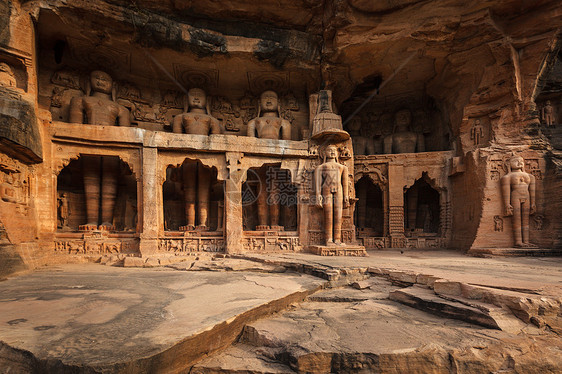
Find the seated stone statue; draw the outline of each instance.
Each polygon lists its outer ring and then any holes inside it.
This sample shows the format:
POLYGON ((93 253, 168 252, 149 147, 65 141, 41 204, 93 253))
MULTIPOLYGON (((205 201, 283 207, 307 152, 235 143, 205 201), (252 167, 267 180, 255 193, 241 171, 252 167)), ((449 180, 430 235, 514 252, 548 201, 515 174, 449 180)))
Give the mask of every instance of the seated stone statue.
POLYGON ((279 117, 279 102, 277 94, 273 91, 264 91, 260 97, 260 105, 258 115, 259 116, 249 121, 247 131, 247 136, 269 139, 278 139, 291 140, 291 126, 290 122, 279 117))
POLYGON ((384 138, 384 153, 388 154, 407 153, 424 152, 425 148, 424 139, 422 134, 417 134, 411 131, 410 132, 411 116, 412 118, 411 112, 407 109, 402 109, 395 113, 395 125, 393 134, 389 135, 384 138))
POLYGON ((368 136, 368 131, 362 128, 362 122, 360 117, 355 117, 350 120, 350 124, 348 126, 349 132, 352 138, 353 150, 356 155, 371 155, 376 153, 373 137, 368 136))
POLYGON ((193 88, 188 91, 187 98, 187 106, 184 113, 175 116, 173 123, 173 133, 180 133, 184 132, 188 134, 204 135, 215 134, 220 134, 220 128, 218 120, 210 115, 209 111, 207 109, 207 100, 205 92, 201 89, 197 88, 193 88))
POLYGON ((114 126, 117 120, 120 126, 130 126, 130 117, 128 109, 113 100, 113 83, 112 79, 107 73, 100 71, 93 71, 90 76, 89 88, 87 90, 87 95, 83 97, 76 97, 71 100, 70 109, 70 123, 84 123, 84 114, 86 119, 86 123, 91 125, 114 126), (90 90, 94 93, 90 96, 90 90))

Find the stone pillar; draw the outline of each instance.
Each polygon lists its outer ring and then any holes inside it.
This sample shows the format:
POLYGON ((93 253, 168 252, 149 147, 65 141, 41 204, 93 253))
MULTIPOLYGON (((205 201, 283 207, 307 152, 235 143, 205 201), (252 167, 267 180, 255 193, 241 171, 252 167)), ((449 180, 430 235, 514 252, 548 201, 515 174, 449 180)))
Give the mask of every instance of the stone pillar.
POLYGON ((137 198, 143 201, 141 218, 142 220, 142 232, 140 236, 140 251, 142 256, 154 253, 158 248, 158 242, 160 207, 158 196, 158 188, 162 189, 158 182, 158 167, 157 163, 158 155, 157 148, 151 147, 144 147, 142 150, 142 195, 137 198))
POLYGON ((395 165, 389 164, 388 171, 389 221, 389 234, 391 238, 391 247, 396 248, 405 247, 404 222, 404 196, 403 187, 405 183, 404 180, 404 169, 402 165, 395 165))
POLYGON ((239 253, 243 251, 242 239, 243 233, 243 218, 242 195, 242 186, 246 178, 247 169, 241 168, 241 160, 244 154, 237 152, 227 152, 225 156, 228 170, 228 177, 225 182, 224 208, 225 216, 225 225, 224 229, 225 241, 225 249, 226 253, 239 253))

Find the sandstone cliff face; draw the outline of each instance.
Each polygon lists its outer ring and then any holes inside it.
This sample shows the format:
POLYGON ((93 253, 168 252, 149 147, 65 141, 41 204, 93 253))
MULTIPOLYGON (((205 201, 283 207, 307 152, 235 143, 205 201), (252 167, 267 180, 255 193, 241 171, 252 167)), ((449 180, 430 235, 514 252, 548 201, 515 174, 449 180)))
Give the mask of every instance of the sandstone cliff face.
MULTIPOLYGON (((185 75, 187 82, 221 83, 215 86, 221 93, 242 96, 246 90, 259 92, 260 86, 252 86, 248 77, 259 75, 263 80, 302 94, 298 99, 302 107, 307 106, 306 95, 324 86, 333 90, 335 102, 345 121, 364 104, 356 114, 364 118, 363 127, 389 122, 389 113, 402 106, 415 106, 414 116, 430 141, 430 151, 452 150, 461 171, 450 176, 450 246, 459 248, 512 246, 511 219, 503 217, 498 178, 505 174, 501 161, 512 152, 523 152, 529 165, 540 178, 537 204, 540 217, 532 220, 531 241, 543 247, 560 247, 560 200, 552 193, 560 187, 560 159, 559 132, 540 123, 546 100, 551 100, 558 111, 560 106, 560 28, 562 24, 561 6, 558 1, 482 0, 462 4, 452 0, 416 1, 309 0, 252 2, 237 0, 218 3, 214 1, 106 1, 9 1, 5 0, 0 3, 0 43, 3 61, 16 62, 26 83, 21 88, 25 99, 35 108, 38 130, 33 136, 43 140, 33 143, 34 153, 53 147, 47 132, 49 120, 62 120, 67 113, 55 118, 52 108, 70 97, 55 97, 51 81, 53 72, 69 67, 82 71, 108 66, 120 77, 135 82, 142 88, 156 86, 178 89, 157 64, 163 61, 167 71, 180 76, 190 69, 207 69, 207 73, 196 77, 185 75), (472 134, 477 122, 482 127, 478 142, 472 134), (496 216, 503 221, 502 231, 495 230, 496 216)), ((34 187, 29 189, 29 203, 21 219, 32 225, 31 235, 23 234, 5 222, 12 237, 25 236, 21 243, 43 241, 45 251, 52 249, 52 235, 56 221, 55 203, 32 205, 33 201, 50 201, 56 194, 52 181, 54 159, 46 150, 43 162, 30 171, 34 187)), ((9 220, 10 214, 4 213, 0 219, 9 220)))

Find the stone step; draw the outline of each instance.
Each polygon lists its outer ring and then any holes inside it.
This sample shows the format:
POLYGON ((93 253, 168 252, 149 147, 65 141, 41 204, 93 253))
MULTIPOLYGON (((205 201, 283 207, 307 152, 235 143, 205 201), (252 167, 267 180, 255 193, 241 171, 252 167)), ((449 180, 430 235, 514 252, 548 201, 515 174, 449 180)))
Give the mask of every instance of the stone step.
POLYGON ((430 289, 416 286, 400 289, 390 292, 389 299, 442 317, 456 319, 494 329, 501 329, 496 320, 489 314, 475 307, 466 305, 457 301, 443 299, 437 295, 430 289))
POLYGON ((276 352, 274 349, 260 348, 240 343, 236 343, 222 352, 205 359, 192 367, 190 374, 290 374, 296 373, 288 366, 278 361, 276 357, 276 352))

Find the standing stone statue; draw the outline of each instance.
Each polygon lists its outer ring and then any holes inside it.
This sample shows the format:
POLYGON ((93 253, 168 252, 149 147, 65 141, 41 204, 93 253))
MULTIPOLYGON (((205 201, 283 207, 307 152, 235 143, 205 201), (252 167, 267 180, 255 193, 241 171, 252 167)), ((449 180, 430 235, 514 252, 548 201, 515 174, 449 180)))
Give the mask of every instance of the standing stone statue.
POLYGON ((479 145, 481 142, 483 135, 483 127, 481 124, 480 120, 477 119, 474 123, 473 127, 471 128, 470 137, 472 141, 473 139, 474 145, 479 145))
POLYGON ((524 172, 524 158, 514 155, 509 159, 509 172, 500 179, 505 209, 505 216, 513 216, 512 224, 515 242, 515 247, 522 247, 529 246, 529 216, 535 213, 536 209, 535 200, 535 177, 531 174, 524 172))
POLYGON ((324 228, 326 245, 342 245, 342 225, 343 209, 349 207, 349 196, 348 167, 337 162, 338 150, 335 145, 330 145, 326 148, 324 162, 315 169, 315 180, 316 202, 317 206, 323 209, 324 223, 324 228))
POLYGON ((67 195, 67 193, 63 192, 60 196, 58 203, 58 211, 60 219, 60 228, 64 229, 68 227, 69 209, 69 205, 67 195))
MULTIPOLYGON (((257 117, 248 122, 247 136, 269 139, 276 139, 291 140, 291 126, 290 122, 279 117, 279 102, 277 94, 272 91, 264 91, 260 97, 260 105, 257 117)), ((255 229, 262 230, 270 227, 273 229, 280 229, 279 222, 279 201, 278 196, 279 182, 276 177, 277 173, 273 172, 267 173, 268 167, 263 167, 259 169, 258 174, 260 181, 257 200, 258 210, 258 225, 255 229)))
MULTIPOLYGON (((186 162, 183 166, 183 181, 186 221, 186 226, 179 228, 185 230, 193 230, 196 226, 196 204, 197 206, 198 223, 197 228, 204 230, 208 228, 208 219, 211 184, 211 170, 205 167, 200 163, 186 162)), ((205 92, 201 89, 197 88, 193 88, 188 91, 185 112, 174 117, 173 124, 173 132, 200 135, 220 134, 220 128, 218 120, 210 115, 207 106, 207 100, 205 92)))
POLYGON ((410 110, 406 109, 402 109, 395 113, 395 125, 393 134, 386 136, 384 140, 384 153, 386 154, 425 152, 425 145, 423 135, 414 133, 410 131, 410 127, 412 116, 410 110))
POLYGON ((545 125, 549 127, 553 126, 555 121, 554 116, 554 109, 552 105, 550 100, 547 100, 545 106, 543 107, 542 114, 543 120, 545 125))
MULTIPOLYGON (((113 230, 113 213, 117 191, 119 168, 119 158, 108 156, 82 156, 82 162, 87 214, 87 224, 79 226, 81 230, 93 230, 98 229, 113 230), (100 199, 101 201, 101 224, 98 228, 100 219, 100 199)), ((121 126, 130 126, 130 117, 128 109, 114 101, 113 79, 106 73, 101 71, 93 71, 90 76, 90 81, 86 96, 72 98, 70 105, 70 122, 81 124, 85 122, 90 125, 113 126, 117 123, 121 126)))

